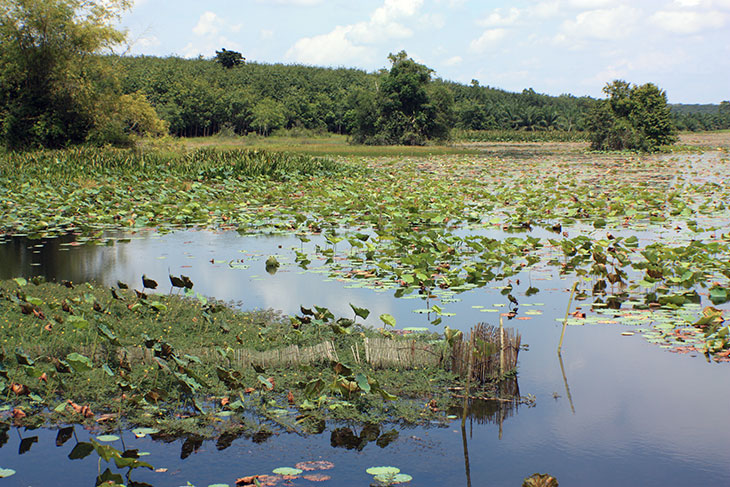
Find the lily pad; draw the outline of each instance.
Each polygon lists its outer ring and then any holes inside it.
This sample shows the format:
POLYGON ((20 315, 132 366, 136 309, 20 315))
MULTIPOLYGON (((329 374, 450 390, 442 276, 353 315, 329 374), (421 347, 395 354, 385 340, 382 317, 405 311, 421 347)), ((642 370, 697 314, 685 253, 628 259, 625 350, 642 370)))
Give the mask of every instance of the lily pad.
POLYGON ((11 476, 15 474, 16 472, 15 470, 7 468, 0 468, 0 478, 6 478, 11 476))
POLYGON ((95 438, 99 441, 104 442, 111 442, 116 441, 120 439, 118 436, 114 435, 102 435, 95 438))
POLYGON ((287 467, 280 467, 273 470, 273 473, 280 475, 289 475, 294 476, 299 475, 304 471, 302 470, 297 468, 287 467))
POLYGON ((376 476, 381 475, 395 475, 401 472, 398 467, 386 466, 380 466, 378 467, 371 467, 365 470, 368 474, 376 476))

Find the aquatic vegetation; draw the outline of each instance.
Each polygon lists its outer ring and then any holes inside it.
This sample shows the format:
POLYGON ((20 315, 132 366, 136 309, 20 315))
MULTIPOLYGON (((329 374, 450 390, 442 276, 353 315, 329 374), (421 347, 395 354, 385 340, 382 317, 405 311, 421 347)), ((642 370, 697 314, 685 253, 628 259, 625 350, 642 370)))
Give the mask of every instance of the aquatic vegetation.
MULTIPOLYGON (((436 411, 422 409, 423 398, 432 395, 444 410, 451 397, 445 387, 454 377, 441 366, 415 368, 395 374, 375 369, 357 355, 367 337, 386 337, 381 330, 368 329, 348 318, 336 318, 326 307, 302 308, 302 316, 285 319, 271 311, 241 312, 188 291, 186 295, 137 296, 134 290, 97 288, 90 284, 68 286, 39 282, 33 284, 21 278, 0 282, 0 335, 4 352, 0 356, 0 391, 15 421, 25 424, 51 422, 99 423, 110 430, 118 425, 139 426, 131 431, 137 436, 184 433, 184 421, 171 422, 171 418, 197 418, 197 434, 216 436, 216 428, 204 431, 222 417, 235 422, 251 416, 289 431, 303 431, 325 419, 420 422, 441 417, 436 411)), ((409 337, 391 336, 390 340, 438 341, 437 335, 420 333, 409 337)), ((117 436, 101 435, 94 441, 113 442, 117 436)), ((367 316, 369 310, 353 306, 357 317, 367 316)), ((261 426, 251 426, 251 435, 261 426)))

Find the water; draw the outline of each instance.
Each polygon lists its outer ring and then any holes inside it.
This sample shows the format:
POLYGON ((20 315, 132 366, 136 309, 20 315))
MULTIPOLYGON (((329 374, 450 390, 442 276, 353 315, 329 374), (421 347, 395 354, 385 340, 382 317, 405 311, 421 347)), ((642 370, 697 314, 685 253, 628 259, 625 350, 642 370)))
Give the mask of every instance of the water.
MULTIPOLYGON (((513 293, 520 301, 520 315, 533 319, 505 322, 518 328, 530 350, 519 354, 519 392, 536 396, 535 407, 505 408, 490 422, 473 419, 466 424, 471 485, 518 486, 533 472, 550 473, 564 486, 677 486, 722 484, 730 474, 729 425, 726 406, 730 401, 730 366, 706 362, 704 358, 675 354, 648 343, 638 335, 622 337, 621 332, 635 328, 618 325, 594 325, 568 328, 563 346, 564 376, 556 351, 561 326, 554 318, 564 315, 570 281, 563 281, 548 268, 521 275, 513 293), (524 295, 529 280, 542 291, 531 298, 524 295), (528 310, 542 310, 542 315, 525 315, 528 310)), ((294 264, 294 250, 303 245, 295 238, 278 236, 242 237, 236 233, 187 230, 161 235, 146 231, 135 235, 109 235, 108 245, 71 245, 71 237, 40 241, 13 238, 0 243, 0 278, 41 275, 53 280, 92 281, 108 287, 120 280, 140 289, 142 273, 159 281, 158 292, 170 291, 166 273, 190 275, 196 292, 236 303, 243 308, 274 308, 288 314, 298 312, 299 304, 327 306, 337 315, 352 316, 349 303, 372 310, 368 323, 378 327, 380 313, 393 314, 400 326, 428 326, 428 316, 412 312, 439 302, 393 298, 393 291, 350 287, 354 281, 331 279, 322 263, 315 261, 307 273, 294 264), (273 276, 266 272, 264 261, 275 253, 283 266, 273 276)), ((394 465, 414 477, 412 485, 467 485, 462 434, 458 420, 445 427, 400 428, 398 439, 383 448, 371 441, 360 451, 331 446, 333 428, 351 426, 359 435, 360 426, 329 424, 326 432, 305 438, 281 433, 260 444, 241 437, 219 452, 213 439, 181 460, 182 439, 168 444, 122 434, 126 447, 151 452, 144 459, 165 472, 134 471, 131 479, 157 486, 234 484, 235 479, 303 461, 323 459, 334 462, 329 485, 368 485, 373 478, 364 471, 370 466, 394 465)), ((13 468, 19 473, 3 482, 17 486, 91 485, 97 473, 97 461, 91 456, 82 460, 67 460, 75 439, 56 448, 54 430, 12 430, 0 452, 0 468, 13 468), (39 436, 28 452, 18 454, 22 437, 39 436)), ((443 305, 456 316, 443 320, 449 327, 467 329, 478 321, 496 322, 500 313, 481 311, 506 307, 507 299, 494 288, 481 288, 456 296, 462 300, 443 305)), ((98 434, 75 427, 79 441, 98 434)), ((309 252, 319 242, 315 239, 303 246, 309 252)), ((299 478, 293 485, 312 484, 299 478)))

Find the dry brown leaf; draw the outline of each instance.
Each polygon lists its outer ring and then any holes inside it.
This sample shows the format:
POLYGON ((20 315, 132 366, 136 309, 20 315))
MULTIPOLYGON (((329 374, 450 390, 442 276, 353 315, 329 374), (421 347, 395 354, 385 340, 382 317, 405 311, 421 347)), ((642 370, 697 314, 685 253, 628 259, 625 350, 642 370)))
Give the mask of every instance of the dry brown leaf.
POLYGON ((335 464, 329 461, 319 460, 321 461, 310 461, 300 462, 295 465, 295 467, 301 470, 305 471, 324 470, 328 470, 334 468, 335 464))
POLYGON ((331 476, 324 474, 319 473, 315 474, 311 474, 303 475, 302 477, 307 480, 315 482, 321 482, 331 480, 331 476))

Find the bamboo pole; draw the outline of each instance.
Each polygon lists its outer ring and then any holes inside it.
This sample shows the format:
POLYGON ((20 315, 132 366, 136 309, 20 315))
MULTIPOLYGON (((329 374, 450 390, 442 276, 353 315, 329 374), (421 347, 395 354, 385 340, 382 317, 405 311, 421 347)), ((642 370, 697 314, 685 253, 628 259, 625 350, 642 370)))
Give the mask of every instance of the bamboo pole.
POLYGON ((504 364, 505 360, 504 349, 504 334, 503 321, 503 317, 500 315, 499 321, 500 327, 500 378, 504 376, 504 364))
POLYGON ((567 321, 572 302, 573 297, 578 283, 576 280, 573 284, 569 301, 568 306, 566 310, 564 321, 558 348, 558 354, 560 354, 562 347, 563 340, 565 332, 567 325, 567 321))
POLYGON ((464 428, 468 410, 468 403, 470 395, 470 386, 472 371, 472 357, 474 345, 474 333, 470 333, 469 348, 467 351, 468 362, 466 382, 466 387, 463 406, 463 410, 461 427, 464 428))

